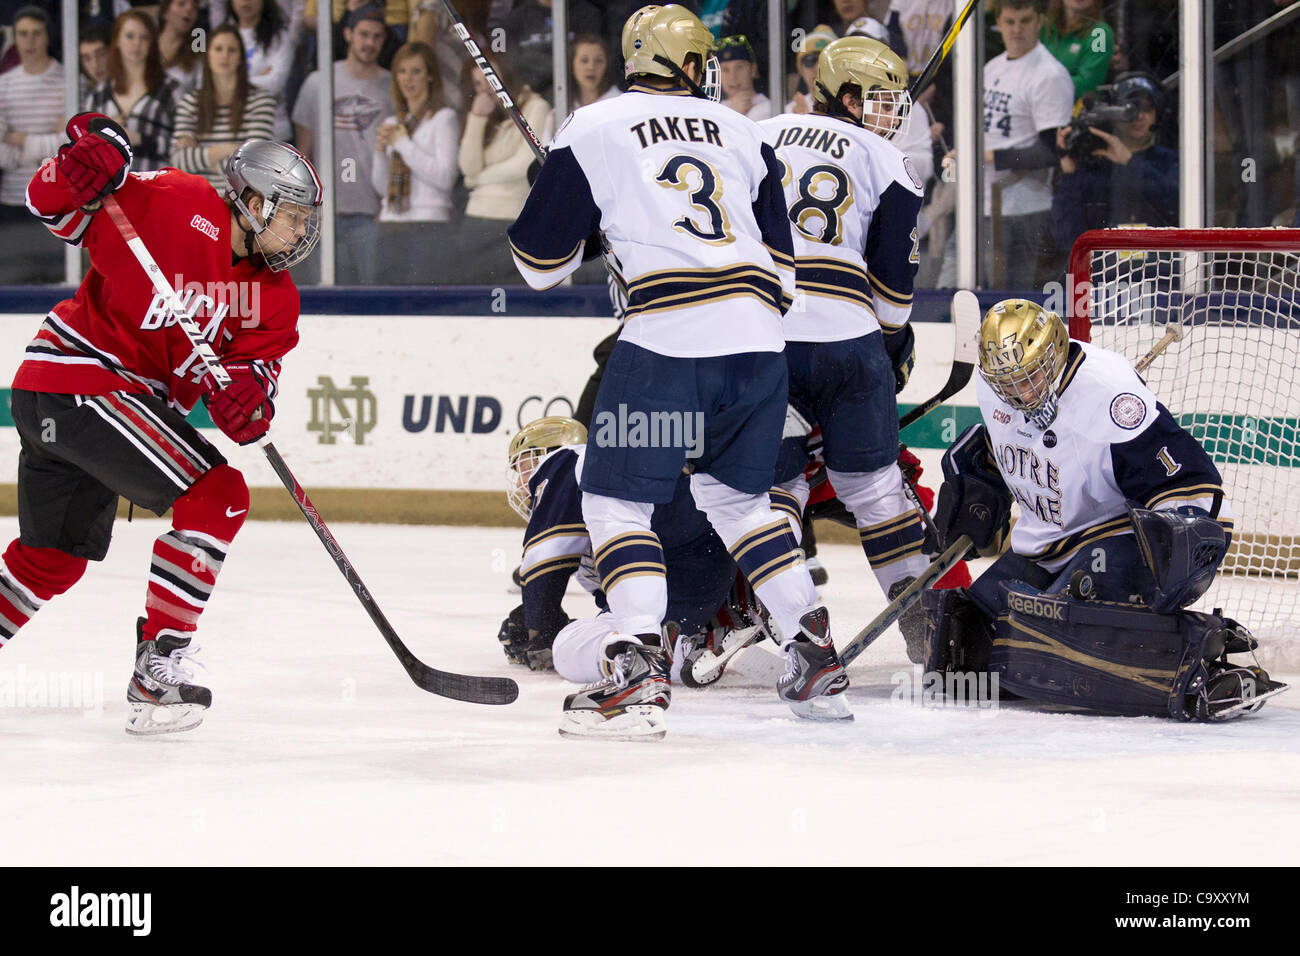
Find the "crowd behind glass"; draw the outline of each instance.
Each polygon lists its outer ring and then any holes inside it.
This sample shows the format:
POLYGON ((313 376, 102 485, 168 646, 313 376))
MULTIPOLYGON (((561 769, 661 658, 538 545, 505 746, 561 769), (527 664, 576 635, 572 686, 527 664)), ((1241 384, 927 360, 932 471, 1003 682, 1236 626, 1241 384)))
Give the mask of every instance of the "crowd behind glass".
MULTIPOLYGON (((503 234, 525 203, 534 155, 465 55, 439 0, 332 0, 333 44, 336 283, 343 285, 517 285, 503 234)), ((1048 77, 1030 92, 1038 133, 1013 143, 996 140, 998 113, 987 109, 984 213, 989 243, 981 258, 981 285, 1027 291, 1059 278, 1072 242, 1084 229, 1127 224, 1178 225, 1177 86, 1179 9, 1175 0, 991 0, 971 24, 984 30, 986 73, 1040 46, 1052 56, 1048 77)), ((77 28, 81 106, 118 118, 132 138, 137 172, 173 165, 223 186, 222 162, 244 138, 287 139, 312 158, 320 141, 316 0, 88 0, 77 28)), ((783 102, 768 97, 768 3, 782 0, 680 0, 717 35, 724 103, 757 121, 779 112, 808 112, 819 53, 835 37, 859 33, 887 42, 918 75, 951 23, 953 0, 787 0, 783 102)), ((1297 220, 1300 72, 1298 18, 1215 64, 1213 135, 1215 226, 1291 225, 1297 220)), ((64 250, 24 208, 25 183, 64 139, 64 71, 59 0, 0 5, 0 285, 62 282, 64 250)), ((563 120, 553 108, 552 0, 458 0, 458 10, 485 45, 529 123, 546 142, 563 120)), ((954 285, 951 170, 952 78, 947 68, 914 106, 908 131, 895 139, 926 184, 918 288, 954 285)), ((568 0, 569 109, 621 95, 620 31, 638 0, 568 0)), ((1216 48, 1298 0, 1216 0, 1211 28, 1216 48)), ((307 285, 317 280, 318 265, 308 262, 294 276, 307 285)), ((601 282, 596 263, 584 269, 579 281, 601 282)))

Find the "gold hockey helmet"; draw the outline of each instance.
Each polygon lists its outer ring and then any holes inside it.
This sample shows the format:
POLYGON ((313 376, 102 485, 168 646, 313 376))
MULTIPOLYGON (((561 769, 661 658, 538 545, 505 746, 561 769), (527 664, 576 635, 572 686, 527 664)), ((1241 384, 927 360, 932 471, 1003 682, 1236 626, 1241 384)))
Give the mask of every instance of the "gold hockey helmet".
POLYGON ((1041 429, 1046 429, 1055 418, 1057 410, 1057 384, 1066 364, 1069 341, 1067 329, 1059 315, 1025 299, 1007 299, 995 304, 985 315, 980 328, 979 373, 999 397, 1009 404, 1025 413, 1027 419, 1041 429))
POLYGON ((621 43, 627 77, 646 74, 686 82, 707 97, 716 101, 720 95, 719 68, 714 52, 715 42, 712 32, 690 11, 676 4, 644 6, 630 16, 623 27, 621 43), (698 56, 703 81, 698 84, 691 83, 684 73, 683 67, 692 55, 698 56))
POLYGON ((823 104, 829 113, 861 124, 865 128, 887 139, 897 139, 905 132, 911 111, 911 98, 907 88, 909 74, 903 60, 886 45, 877 40, 862 36, 846 36, 830 43, 821 51, 813 94, 815 102, 823 104), (863 102, 863 114, 860 121, 847 113, 839 99, 847 91, 860 96, 863 102))
POLYGON ((540 461, 553 449, 570 444, 585 444, 587 440, 587 429, 575 419, 559 416, 547 416, 525 424, 511 439, 508 452, 507 493, 509 506, 527 522, 531 513, 532 501, 529 480, 540 461))

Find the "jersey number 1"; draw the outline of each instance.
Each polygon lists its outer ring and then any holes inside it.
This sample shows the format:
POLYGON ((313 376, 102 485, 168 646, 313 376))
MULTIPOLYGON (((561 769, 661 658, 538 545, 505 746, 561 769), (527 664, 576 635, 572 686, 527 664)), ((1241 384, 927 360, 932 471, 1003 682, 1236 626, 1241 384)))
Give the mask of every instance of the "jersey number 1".
POLYGON ((687 155, 676 155, 669 158, 655 178, 661 186, 688 192, 691 205, 704 214, 704 222, 698 222, 690 216, 685 216, 672 222, 673 228, 706 242, 724 244, 734 241, 735 237, 730 233, 728 216, 721 206, 722 188, 718 175, 711 165, 695 157, 687 155), (699 188, 693 189, 690 180, 698 176, 699 188))

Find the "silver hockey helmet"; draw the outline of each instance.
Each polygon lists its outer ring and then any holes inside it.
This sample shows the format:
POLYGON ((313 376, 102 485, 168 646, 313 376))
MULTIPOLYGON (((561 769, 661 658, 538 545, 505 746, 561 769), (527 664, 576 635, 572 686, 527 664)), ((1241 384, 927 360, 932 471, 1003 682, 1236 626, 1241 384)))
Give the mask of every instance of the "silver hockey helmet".
POLYGON ((318 240, 323 189, 318 173, 304 155, 286 144, 260 139, 250 139, 242 144, 226 161, 225 168, 229 199, 235 207, 252 225, 255 241, 268 266, 275 271, 286 269, 305 259, 312 252, 318 240), (243 198, 249 188, 262 197, 262 221, 253 215, 243 198))

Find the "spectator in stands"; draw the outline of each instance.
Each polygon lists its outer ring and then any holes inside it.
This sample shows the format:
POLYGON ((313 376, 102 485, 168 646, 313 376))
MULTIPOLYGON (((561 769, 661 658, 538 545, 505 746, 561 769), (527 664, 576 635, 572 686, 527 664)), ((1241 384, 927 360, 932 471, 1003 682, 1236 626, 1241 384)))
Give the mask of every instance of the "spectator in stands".
MULTIPOLYGON (((535 157, 530 145, 498 106, 498 100, 481 74, 468 60, 465 68, 471 73, 473 93, 469 103, 459 150, 459 165, 469 197, 457 245, 462 261, 455 281, 468 284, 519 281, 506 243, 505 230, 522 209, 530 189, 526 174, 535 157)), ((495 63, 502 82, 512 91, 524 117, 545 144, 553 134, 554 118, 550 104, 518 79, 511 60, 499 57, 495 63)))
POLYGON ((171 164, 187 172, 203 175, 223 197, 226 190, 224 163, 243 141, 252 138, 273 139, 275 99, 269 92, 251 86, 245 49, 240 32, 233 24, 228 23, 209 32, 206 55, 201 66, 201 82, 198 88, 185 95, 178 105, 172 148, 171 164))
POLYGON ((717 41, 717 56, 720 63, 724 105, 756 121, 774 116, 774 108, 769 98, 755 89, 758 72, 753 49, 745 36, 729 36, 717 41))
POLYGON ((786 106, 784 111, 788 113, 806 114, 812 112, 813 98, 813 90, 821 51, 837 37, 826 25, 820 25, 803 37, 799 44, 797 65, 798 75, 798 83, 792 99, 786 106))
POLYGON ((26 208, 26 186, 42 161, 55 152, 63 138, 63 66, 49 55, 50 19, 43 9, 30 6, 16 10, 11 27, 19 65, 0 75, 0 274, 0 284, 58 282, 62 277, 63 247, 47 230, 26 208))
POLYGON ((115 22, 109 50, 109 80, 90 91, 84 109, 102 113, 114 119, 125 128, 131 140, 134 153, 132 168, 136 172, 155 170, 168 163, 177 97, 175 82, 164 73, 157 43, 157 29, 152 18, 140 10, 132 9, 121 14, 115 22))
POLYGON ((287 140, 292 134, 285 100, 287 84, 294 54, 293 37, 285 12, 275 0, 231 0, 232 17, 237 24, 248 54, 250 83, 272 94, 277 101, 273 138, 287 140))
POLYGON ((570 48, 570 66, 572 97, 571 110, 602 100, 618 96, 621 91, 611 82, 609 73, 610 61, 609 52, 604 40, 596 34, 580 34, 574 38, 570 48))
POLYGON ((895 0, 891 7, 891 18, 897 16, 905 50, 904 58, 910 72, 914 77, 921 72, 943 39, 954 14, 953 0, 895 0))
POLYGON ((165 73, 177 83, 177 96, 181 97, 198 87, 203 75, 203 57, 200 52, 203 44, 196 44, 194 32, 199 15, 198 0, 162 0, 158 9, 160 28, 158 41, 161 58, 165 73))
MULTIPOLYGON (((1053 232, 1058 250, 1065 255, 1077 237, 1088 229, 1117 227, 1121 225, 1172 226, 1178 225, 1179 199, 1179 157, 1176 149, 1158 143, 1156 135, 1163 99, 1161 87, 1150 74, 1132 73, 1119 77, 1111 97, 1117 103, 1137 103, 1137 117, 1130 122, 1119 124, 1115 134, 1093 127, 1090 131, 1104 143, 1104 148, 1093 151, 1089 160, 1079 162, 1067 155, 1060 157, 1061 175, 1054 190, 1051 211, 1053 232)), ((1067 128, 1058 131, 1058 148, 1065 150, 1067 128)))
POLYGON ((1102 0, 1051 0, 1045 22, 1040 33, 1040 39, 1048 49, 1066 68, 1073 82, 1076 100, 1085 94, 1093 91, 1105 82, 1115 48, 1114 31, 1103 19, 1102 0))
MULTIPOLYGON (((344 28, 347 56, 333 65, 334 91, 335 208, 337 277, 343 283, 370 283, 375 280, 378 233, 376 219, 380 209, 380 196, 373 187, 371 173, 376 153, 376 139, 381 119, 392 113, 391 74, 377 63, 387 32, 382 9, 369 5, 348 14, 344 28)), ((323 95, 319 71, 307 76, 294 108, 293 118, 298 146, 310 158, 314 158, 320 100, 323 95)))
MULTIPOLYGON (((419 0, 415 20, 411 28, 410 38, 426 43, 434 49, 439 68, 445 102, 459 106, 464 98, 461 91, 462 64, 466 54, 462 41, 452 32, 450 19, 441 0, 419 0)), ((475 36, 484 35, 472 22, 467 24, 475 36)))
MULTIPOLYGON (((542 98, 550 97, 553 79, 551 0, 521 0, 505 17, 504 22, 507 50, 520 79, 542 98)), ((568 0, 568 30, 570 37, 580 33, 599 33, 601 21, 600 12, 589 0, 568 0)))
POLYGON ((393 59, 392 94, 397 111, 379 126, 376 143, 377 154, 372 170, 372 184, 382 198, 380 225, 383 258, 379 282, 386 284, 427 283, 451 278, 441 256, 430 255, 430 250, 444 250, 453 237, 448 233, 452 210, 451 191, 459 175, 458 159, 460 126, 456 112, 444 103, 435 53, 426 43, 412 42, 400 48, 393 59))
POLYGON ((110 33, 108 29, 97 24, 91 23, 84 26, 79 32, 78 47, 81 81, 78 102, 84 102, 91 89, 108 80, 108 56, 110 33))

